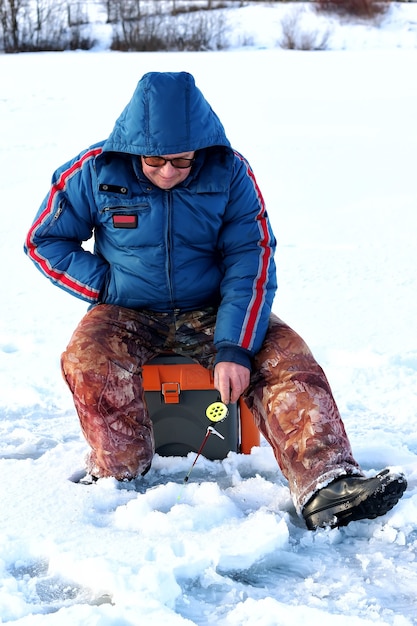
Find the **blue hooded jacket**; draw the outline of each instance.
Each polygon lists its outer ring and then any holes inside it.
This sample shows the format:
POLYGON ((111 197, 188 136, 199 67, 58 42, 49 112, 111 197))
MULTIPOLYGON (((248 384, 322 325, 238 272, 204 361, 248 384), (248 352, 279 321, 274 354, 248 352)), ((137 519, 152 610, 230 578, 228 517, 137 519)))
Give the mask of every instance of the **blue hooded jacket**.
POLYGON ((220 121, 188 73, 150 72, 140 80, 131 100, 118 119, 108 139, 90 147, 54 172, 51 188, 40 208, 26 239, 25 251, 43 273, 58 286, 93 304, 108 303, 134 309, 145 309, 157 311, 196 310, 209 306, 218 307, 215 342, 218 351, 217 360, 233 361, 250 367, 250 359, 260 348, 265 335, 276 286, 275 268, 273 258, 275 243, 261 194, 250 166, 243 156, 232 149, 220 121), (143 174, 140 155, 168 155, 196 151, 196 158, 190 173, 183 182, 168 190, 157 187, 143 174), (94 254, 84 249, 82 243, 94 236, 94 254))

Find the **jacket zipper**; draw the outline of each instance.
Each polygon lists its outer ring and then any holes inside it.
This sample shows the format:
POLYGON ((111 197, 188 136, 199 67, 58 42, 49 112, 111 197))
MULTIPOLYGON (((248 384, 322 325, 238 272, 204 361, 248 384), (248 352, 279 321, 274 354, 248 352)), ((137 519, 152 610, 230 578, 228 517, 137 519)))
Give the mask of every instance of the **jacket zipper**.
POLYGON ((148 208, 149 205, 145 203, 141 203, 143 204, 136 204, 131 206, 125 205, 106 206, 101 209, 100 211, 101 213, 114 212, 120 211, 125 212, 130 211, 130 212, 134 211, 139 212, 144 208, 148 208))
POLYGON ((172 193, 169 189, 165 192, 167 195, 167 225, 166 238, 167 260, 167 278, 170 297, 171 303, 172 308, 175 308, 174 303, 173 291, 172 274, 172 263, 171 259, 172 247, 172 226, 171 222, 172 216, 172 193))

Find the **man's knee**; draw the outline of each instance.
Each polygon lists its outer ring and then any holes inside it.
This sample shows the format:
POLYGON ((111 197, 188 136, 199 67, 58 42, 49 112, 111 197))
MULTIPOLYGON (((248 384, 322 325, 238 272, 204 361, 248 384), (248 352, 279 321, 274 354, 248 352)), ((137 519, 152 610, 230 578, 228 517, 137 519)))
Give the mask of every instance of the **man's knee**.
POLYGON ((294 361, 300 359, 314 359, 308 346, 299 334, 272 313, 267 332, 261 349, 255 358, 255 366, 260 367, 267 362, 272 366, 289 361, 294 361))

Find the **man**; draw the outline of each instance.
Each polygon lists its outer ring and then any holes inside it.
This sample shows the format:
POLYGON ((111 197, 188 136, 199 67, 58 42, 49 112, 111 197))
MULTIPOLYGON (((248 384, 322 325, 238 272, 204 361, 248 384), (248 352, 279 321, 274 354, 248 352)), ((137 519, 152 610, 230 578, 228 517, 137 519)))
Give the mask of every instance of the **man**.
POLYGON ((93 480, 110 475, 126 481, 148 471, 154 452, 152 425, 145 405, 141 373, 143 364, 166 349, 190 356, 206 368, 214 368, 214 381, 224 403, 235 402, 243 394, 259 428, 272 447, 283 474, 287 478, 297 511, 304 517, 308 528, 341 526, 358 519, 383 515, 398 501, 407 485, 404 476, 386 470, 368 480, 355 460, 327 379, 301 337, 270 312, 276 287, 274 258, 275 242, 260 189, 246 159, 231 148, 222 125, 188 73, 147 73, 141 80, 108 139, 89 148, 54 172, 51 188, 26 238, 26 252, 41 271, 58 286, 93 304, 76 329, 62 358, 62 371, 72 393, 84 435, 91 448, 86 467, 93 480), (94 254, 83 249, 82 243, 94 235, 94 254))

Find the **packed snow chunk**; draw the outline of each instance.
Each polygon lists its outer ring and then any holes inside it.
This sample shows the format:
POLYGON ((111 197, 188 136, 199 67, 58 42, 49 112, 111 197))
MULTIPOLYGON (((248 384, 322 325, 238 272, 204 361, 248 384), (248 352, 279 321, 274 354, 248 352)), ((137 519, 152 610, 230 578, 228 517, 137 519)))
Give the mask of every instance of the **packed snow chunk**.
MULTIPOLYGON (((239 604, 228 616, 227 624, 231 626, 251 626, 256 623, 256 626, 277 626, 277 624, 320 624, 320 626, 352 626, 352 619, 351 615, 339 615, 302 605, 298 606, 287 605, 271 598, 265 598, 260 600, 249 599, 239 604)), ((360 618, 355 615, 354 622, 355 626, 375 626, 375 621, 360 618)), ((389 622, 382 621, 378 621, 378 626, 388 626, 389 622)))
POLYGON ((415 534, 417 514, 417 494, 408 497, 407 491, 402 499, 394 509, 389 512, 389 524, 394 528, 402 531, 406 536, 415 534))
POLYGON ((130 530, 132 531, 139 530, 144 520, 152 510, 151 507, 143 495, 139 495, 136 499, 129 502, 125 505, 119 506, 114 513, 114 526, 119 529, 124 530, 130 530))
POLYGON ((221 490, 216 483, 191 484, 184 487, 175 483, 169 483, 149 490, 144 494, 138 494, 137 498, 118 508, 115 512, 115 524, 118 528, 128 530, 140 530, 144 536, 154 536, 156 531, 161 536, 171 536, 174 527, 177 533, 194 531, 205 532, 217 527, 226 520, 242 515, 237 506, 221 490))
POLYGON ((26 603, 22 593, 16 580, 10 576, 6 578, 2 574, 2 578, 0 590, 0 609, 1 621, 14 621, 26 613, 26 603))
POLYGON ((247 513, 257 510, 264 507, 273 512, 288 511, 294 508, 288 487, 270 481, 258 475, 256 477, 247 479, 234 486, 227 489, 226 493, 237 505, 247 513))
POLYGON ((169 567, 161 568, 159 563, 145 563, 140 569, 135 579, 135 590, 149 597, 157 598, 165 605, 174 609, 176 599, 181 593, 181 589, 177 582, 173 573, 169 567))
MULTIPOLYGON (((122 607, 116 607, 104 604, 99 606, 78 605, 62 608, 55 613, 50 614, 28 615, 17 622, 19 626, 65 626, 137 626, 138 622, 138 611, 130 606, 122 607)), ((173 626, 193 626, 193 622, 176 614, 170 609, 150 600, 145 602, 140 615, 140 623, 153 624, 157 625, 162 624, 173 626)))
POLYGON ((243 455, 232 452, 229 453, 227 457, 223 462, 223 466, 226 471, 230 468, 238 468, 242 473, 245 471, 255 471, 277 473, 277 465, 272 448, 263 441, 264 445, 253 447, 250 455, 243 455))
POLYGON ((261 510, 252 514, 242 522, 238 523, 234 521, 222 527, 220 532, 210 538, 213 548, 219 552, 218 565, 219 570, 239 570, 248 568, 268 554, 284 548, 288 544, 289 532, 285 521, 270 513, 261 510))

